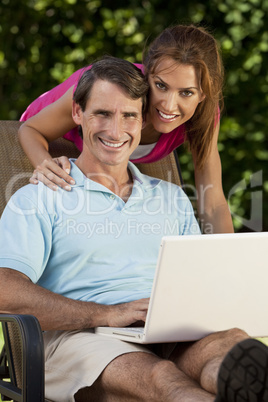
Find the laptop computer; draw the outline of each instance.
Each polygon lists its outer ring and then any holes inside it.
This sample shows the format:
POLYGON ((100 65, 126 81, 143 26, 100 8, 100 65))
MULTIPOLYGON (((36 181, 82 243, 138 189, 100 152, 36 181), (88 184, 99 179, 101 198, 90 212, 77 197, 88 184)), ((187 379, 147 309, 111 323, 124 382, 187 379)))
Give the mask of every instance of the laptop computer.
POLYGON ((164 237, 161 243, 145 326, 141 328, 125 327, 127 328, 97 327, 94 332, 104 335, 116 337, 125 341, 140 343, 160 343, 182 341, 195 341, 211 333, 236 327, 244 330, 252 337, 268 336, 268 231, 258 233, 222 234, 179 236, 164 237))

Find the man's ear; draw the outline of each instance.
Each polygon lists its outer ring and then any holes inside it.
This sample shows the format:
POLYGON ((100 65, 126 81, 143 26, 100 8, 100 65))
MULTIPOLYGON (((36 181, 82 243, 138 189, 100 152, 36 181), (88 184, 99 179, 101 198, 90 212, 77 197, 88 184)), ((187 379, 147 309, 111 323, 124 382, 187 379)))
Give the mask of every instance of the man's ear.
POLYGON ((73 101, 72 106, 72 117, 74 121, 77 125, 81 125, 82 121, 82 110, 80 106, 80 105, 73 101))
POLYGON ((142 129, 144 129, 146 125, 146 121, 144 117, 143 116, 142 123, 142 129))

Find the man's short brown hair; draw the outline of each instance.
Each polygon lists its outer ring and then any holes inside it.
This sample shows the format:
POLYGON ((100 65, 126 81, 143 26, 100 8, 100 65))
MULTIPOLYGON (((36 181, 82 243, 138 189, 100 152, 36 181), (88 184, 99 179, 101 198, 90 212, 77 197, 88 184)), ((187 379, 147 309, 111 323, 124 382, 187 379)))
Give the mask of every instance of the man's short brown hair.
POLYGON ((141 71, 133 64, 125 60, 109 56, 106 56, 101 59, 93 63, 91 68, 83 73, 79 81, 73 97, 73 100, 80 105, 82 111, 85 111, 87 102, 90 97, 92 88, 95 82, 99 80, 107 81, 117 85, 124 90, 127 96, 134 100, 141 98, 143 105, 143 113, 146 109, 146 98, 149 87, 141 71))

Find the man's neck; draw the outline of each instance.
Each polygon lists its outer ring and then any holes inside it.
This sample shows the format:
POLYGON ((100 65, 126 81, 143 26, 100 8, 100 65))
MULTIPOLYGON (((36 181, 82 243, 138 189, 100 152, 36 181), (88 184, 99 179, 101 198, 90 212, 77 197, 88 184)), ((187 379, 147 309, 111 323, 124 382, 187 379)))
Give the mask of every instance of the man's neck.
POLYGON ((83 152, 76 161, 75 163, 77 166, 83 173, 86 177, 102 185, 124 200, 126 202, 131 194, 133 185, 133 179, 131 173, 127 167, 127 163, 118 165, 109 165, 104 164, 100 165, 91 163, 88 159, 84 161, 83 152))

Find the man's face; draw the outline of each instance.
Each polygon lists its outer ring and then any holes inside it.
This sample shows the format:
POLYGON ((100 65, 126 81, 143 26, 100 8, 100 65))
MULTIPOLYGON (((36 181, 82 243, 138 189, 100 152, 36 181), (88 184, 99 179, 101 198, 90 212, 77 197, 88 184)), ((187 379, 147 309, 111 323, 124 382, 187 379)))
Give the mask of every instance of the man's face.
POLYGON ((142 99, 135 100, 131 99, 118 85, 102 80, 97 80, 93 86, 90 98, 87 103, 84 113, 80 107, 74 103, 73 108, 73 119, 77 124, 81 124, 83 131, 83 153, 85 152, 90 161, 95 163, 109 165, 117 165, 128 162, 129 157, 139 144, 142 124, 142 99))

